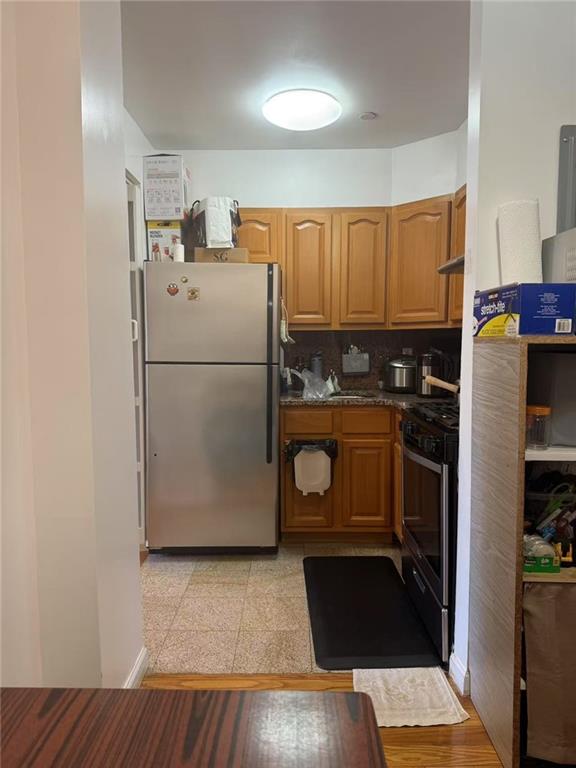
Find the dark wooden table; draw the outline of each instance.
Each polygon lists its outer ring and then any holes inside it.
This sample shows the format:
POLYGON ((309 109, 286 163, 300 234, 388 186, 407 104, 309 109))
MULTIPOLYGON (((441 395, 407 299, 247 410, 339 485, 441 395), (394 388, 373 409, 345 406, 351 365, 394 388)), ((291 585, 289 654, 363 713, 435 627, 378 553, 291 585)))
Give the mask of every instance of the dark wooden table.
POLYGON ((0 763, 3 768, 27 767, 50 768, 132 768, 190 766, 212 768, 239 766, 247 768, 298 766, 320 768, 379 768, 386 766, 370 697, 360 693, 273 692, 144 690, 32 689, 5 688, 1 692, 1 742, 0 763))

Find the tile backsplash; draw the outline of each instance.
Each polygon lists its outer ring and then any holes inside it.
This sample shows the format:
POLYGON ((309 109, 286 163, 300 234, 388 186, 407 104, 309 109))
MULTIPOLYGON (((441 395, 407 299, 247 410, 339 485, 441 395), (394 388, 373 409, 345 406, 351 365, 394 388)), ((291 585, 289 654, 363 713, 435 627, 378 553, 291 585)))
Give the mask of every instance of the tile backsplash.
MULTIPOLYGON (((331 370, 334 370, 343 389, 376 389, 378 380, 382 378, 383 363, 387 359, 401 354, 404 348, 411 348, 415 355, 421 354, 433 347, 450 354, 454 359, 456 370, 459 370, 461 343, 461 329, 449 329, 396 330, 386 331, 289 331, 296 344, 284 346, 284 365, 293 368, 310 367, 310 357, 321 350, 323 359, 323 374, 326 379, 331 370), (355 376, 343 375, 341 355, 348 349, 351 344, 370 354, 370 370, 368 374, 355 376)), ((299 388, 300 382, 295 378, 295 388, 299 388)))

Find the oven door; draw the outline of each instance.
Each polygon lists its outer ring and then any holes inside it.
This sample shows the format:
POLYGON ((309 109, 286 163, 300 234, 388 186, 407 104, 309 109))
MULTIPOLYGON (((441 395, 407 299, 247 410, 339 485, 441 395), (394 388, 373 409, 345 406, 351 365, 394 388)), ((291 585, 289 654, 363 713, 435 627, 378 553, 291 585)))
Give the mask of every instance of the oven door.
POLYGON ((404 541, 421 573, 439 603, 444 606, 448 606, 449 596, 449 476, 450 469, 449 465, 435 462, 404 444, 403 449, 403 521, 404 541))

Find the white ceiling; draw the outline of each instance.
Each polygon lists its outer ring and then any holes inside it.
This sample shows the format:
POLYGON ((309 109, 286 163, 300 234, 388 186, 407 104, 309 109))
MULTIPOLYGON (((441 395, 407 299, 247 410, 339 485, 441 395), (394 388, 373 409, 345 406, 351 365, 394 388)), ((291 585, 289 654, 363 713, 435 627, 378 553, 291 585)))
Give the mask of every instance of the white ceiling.
POLYGON ((467 0, 376 2, 242 2, 169 2, 128 0, 122 3, 122 21, 125 105, 156 149, 254 149, 394 147, 456 129, 467 118, 469 5, 467 0), (261 104, 273 93, 295 87, 329 91, 343 104, 343 117, 334 125, 315 131, 297 134, 268 124, 261 114, 261 104), (378 112, 378 120, 361 121, 358 114, 367 111, 378 112))

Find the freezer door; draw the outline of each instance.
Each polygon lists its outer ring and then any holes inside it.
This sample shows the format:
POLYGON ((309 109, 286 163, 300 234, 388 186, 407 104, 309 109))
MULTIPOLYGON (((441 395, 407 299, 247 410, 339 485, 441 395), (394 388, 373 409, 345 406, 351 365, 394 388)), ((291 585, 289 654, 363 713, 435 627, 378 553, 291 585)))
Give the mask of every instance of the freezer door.
POLYGON ((148 457, 147 488, 147 537, 150 548, 175 547, 271 547, 277 544, 278 516, 278 413, 279 383, 277 366, 242 365, 179 365, 147 364, 147 397, 148 457))
POLYGON ((279 269, 277 265, 248 264, 157 263, 147 261, 145 268, 146 338, 146 360, 152 362, 247 363, 277 363, 279 354, 279 269))

